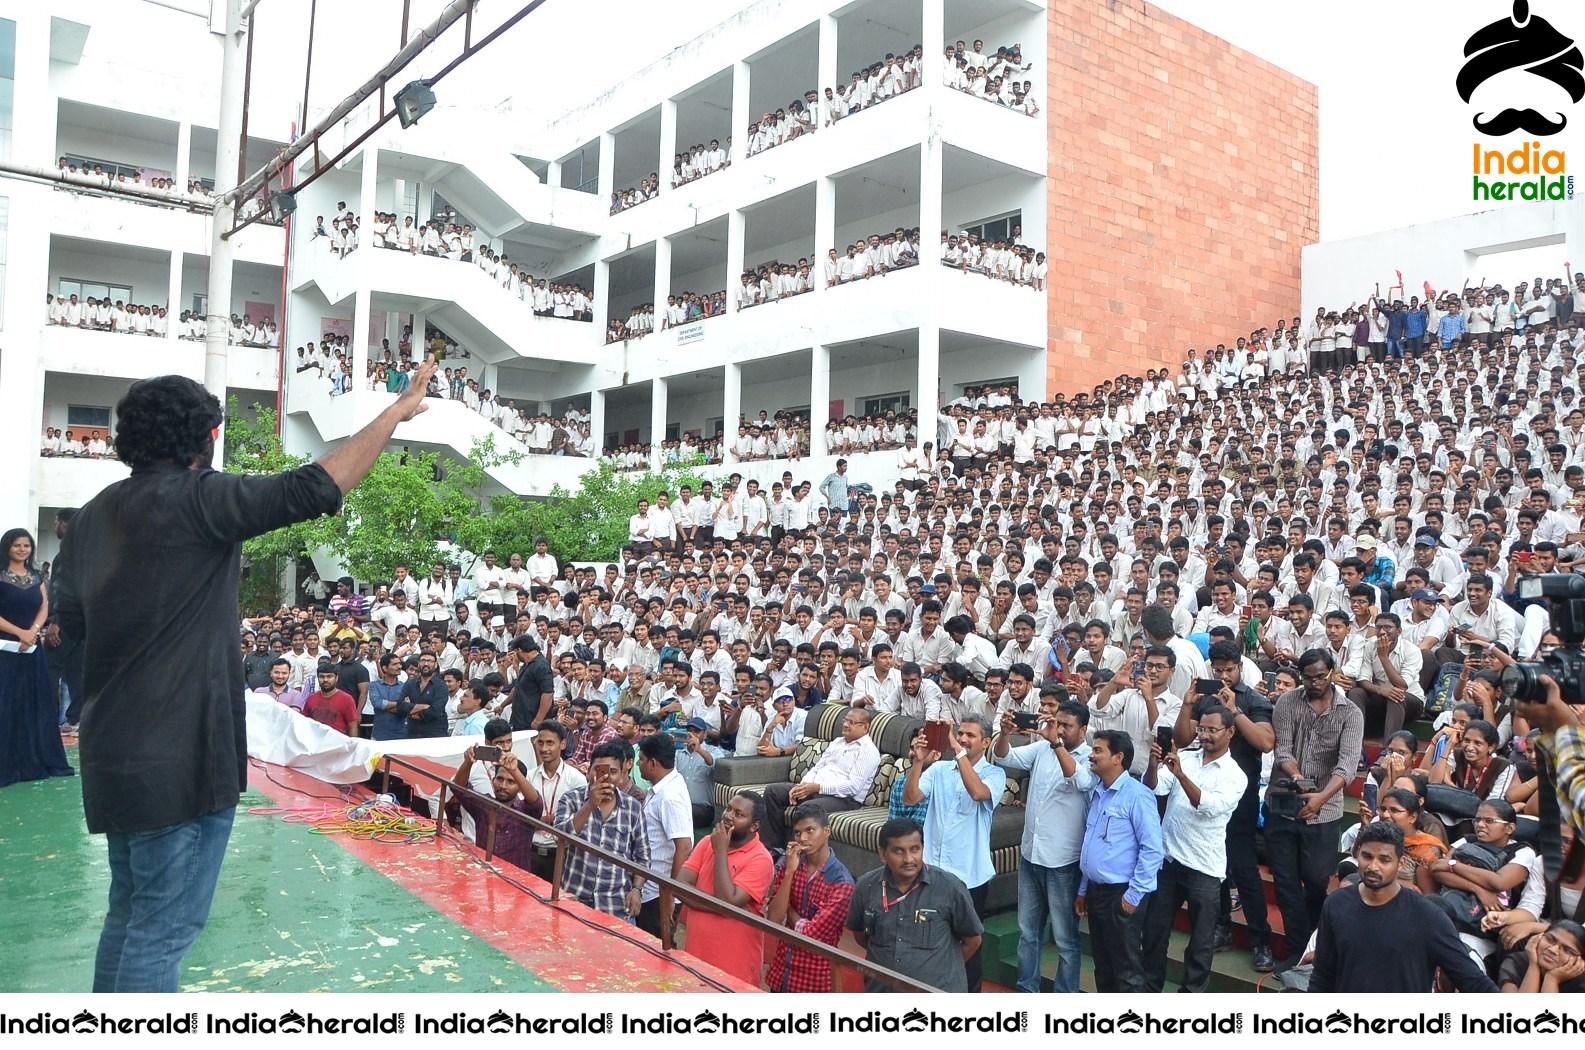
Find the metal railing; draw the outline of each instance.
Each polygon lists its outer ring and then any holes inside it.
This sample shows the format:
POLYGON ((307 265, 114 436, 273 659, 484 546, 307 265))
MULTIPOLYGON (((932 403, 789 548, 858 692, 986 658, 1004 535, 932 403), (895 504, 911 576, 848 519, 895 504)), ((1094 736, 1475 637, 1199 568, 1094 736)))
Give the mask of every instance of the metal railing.
POLYGON ((679 900, 688 907, 711 912, 741 923, 790 947, 824 959, 832 968, 833 991, 840 990, 842 973, 849 970, 886 984, 899 991, 929 993, 940 990, 769 920, 763 916, 736 906, 595 845, 579 837, 459 785, 448 778, 394 756, 382 756, 382 791, 388 791, 393 767, 438 785, 436 826, 437 837, 450 836, 467 841, 452 830, 445 816, 447 797, 468 798, 488 810, 489 816, 483 829, 476 824, 476 836, 482 832, 484 859, 492 862, 498 825, 502 816, 527 824, 533 831, 551 835, 558 841, 549 901, 560 903, 566 848, 578 849, 658 886, 662 949, 668 953, 676 950, 673 917, 679 900))

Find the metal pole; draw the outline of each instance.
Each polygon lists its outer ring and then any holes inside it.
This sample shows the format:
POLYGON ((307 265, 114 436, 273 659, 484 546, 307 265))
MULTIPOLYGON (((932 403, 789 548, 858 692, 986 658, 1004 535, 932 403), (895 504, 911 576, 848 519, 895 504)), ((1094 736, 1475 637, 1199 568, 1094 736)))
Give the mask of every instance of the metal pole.
MULTIPOLYGON (((235 223, 236 195, 230 192, 216 197, 211 225, 211 244, 205 306, 206 322, 204 385, 226 405, 228 344, 233 278, 234 251, 230 241, 220 235, 235 223)), ((238 170, 241 160, 240 140, 243 118, 243 97, 247 52, 242 18, 243 0, 223 0, 226 6, 222 44, 222 67, 215 170, 218 175, 238 170)), ((215 443, 214 464, 218 470, 223 464, 223 430, 215 443)))
MULTIPOLYGON (((448 28, 463 17, 478 0, 453 0, 433 22, 417 31, 413 38, 377 73, 352 92, 316 125, 295 143, 278 153, 262 168, 224 196, 234 201, 250 196, 312 145, 316 144, 321 136, 377 92, 380 87, 403 69, 448 28)), ((539 6, 537 2, 529 5, 529 9, 539 6)))

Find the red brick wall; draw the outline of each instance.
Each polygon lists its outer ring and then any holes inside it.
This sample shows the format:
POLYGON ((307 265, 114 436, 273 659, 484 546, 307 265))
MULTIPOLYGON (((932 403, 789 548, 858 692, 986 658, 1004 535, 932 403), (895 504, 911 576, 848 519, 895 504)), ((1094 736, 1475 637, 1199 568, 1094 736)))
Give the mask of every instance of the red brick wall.
POLYGON ((1227 343, 1259 324, 1299 312, 1301 247, 1318 239, 1317 99, 1315 86, 1141 0, 1051 0, 1048 42, 1049 95, 1046 110, 1050 135, 1048 197, 1048 393, 1079 391, 1124 372, 1141 375, 1147 368, 1170 364, 1175 374, 1187 348, 1227 343))

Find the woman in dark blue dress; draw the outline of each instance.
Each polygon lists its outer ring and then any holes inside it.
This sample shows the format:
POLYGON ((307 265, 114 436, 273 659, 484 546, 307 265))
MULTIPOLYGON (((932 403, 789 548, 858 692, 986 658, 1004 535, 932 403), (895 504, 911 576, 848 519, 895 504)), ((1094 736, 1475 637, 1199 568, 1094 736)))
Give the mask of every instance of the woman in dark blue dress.
POLYGON ((0 650, 0 788, 19 782, 75 774, 67 762, 58 727, 58 704, 51 701, 46 657, 38 641, 48 612, 42 576, 33 565, 35 545, 32 537, 25 529, 12 529, 0 537, 0 553, 8 562, 0 577, 0 643, 17 643, 28 652, 0 650))

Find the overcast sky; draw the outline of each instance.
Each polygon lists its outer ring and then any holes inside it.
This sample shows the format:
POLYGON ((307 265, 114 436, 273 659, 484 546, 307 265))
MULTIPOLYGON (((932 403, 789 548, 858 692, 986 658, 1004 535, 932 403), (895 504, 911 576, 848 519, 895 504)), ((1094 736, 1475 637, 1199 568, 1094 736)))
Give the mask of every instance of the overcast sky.
MULTIPOLYGON (((1492 207, 1471 200, 1471 115, 1486 106, 1529 105, 1548 113, 1570 108, 1564 92, 1519 70, 1493 78, 1467 106, 1453 89, 1465 39, 1482 25, 1507 16, 1511 5, 1500 0, 1332 0, 1319 4, 1242 0, 1161 0, 1159 6, 1317 84, 1320 106, 1320 190, 1322 239, 1347 237, 1492 207)), ((441 84, 443 95, 467 94, 488 105, 513 92, 531 93, 553 116, 585 100, 626 69, 639 69, 749 4, 736 0, 709 0, 695 4, 659 4, 637 0, 549 0, 515 29, 441 84)), ((359 0, 354 18, 343 3, 321 3, 315 53, 313 105, 328 109, 398 49, 401 0, 359 0)), ((262 0, 259 33, 255 77, 279 77, 282 91, 301 97, 308 0, 262 0)), ((1585 39, 1585 5, 1569 0, 1533 0, 1532 10, 1568 36, 1585 39)), ((1585 177, 1585 107, 1574 107, 1569 129, 1547 141, 1549 148, 1575 148, 1577 174, 1585 177)), ((413 66, 407 79, 438 69, 460 49, 461 34, 454 30, 413 66)), ((520 0, 482 0, 474 29, 480 35, 518 10, 520 0)), ((444 7, 444 0, 412 0, 414 26, 428 22, 444 7)))

